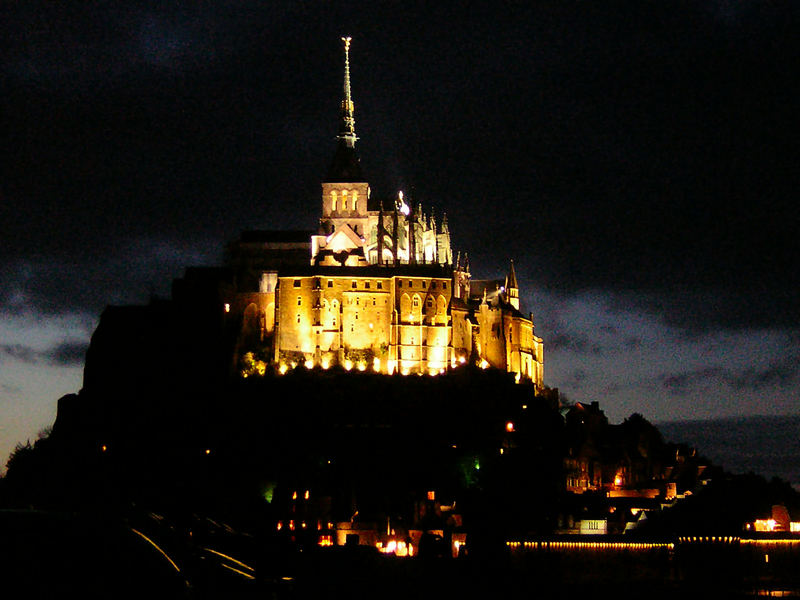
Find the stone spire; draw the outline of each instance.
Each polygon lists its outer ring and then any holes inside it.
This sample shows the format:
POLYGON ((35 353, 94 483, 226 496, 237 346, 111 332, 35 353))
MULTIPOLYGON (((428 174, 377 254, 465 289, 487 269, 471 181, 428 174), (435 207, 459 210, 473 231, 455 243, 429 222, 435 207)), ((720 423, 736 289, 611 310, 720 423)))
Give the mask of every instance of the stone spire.
POLYGON ((517 277, 516 276, 513 259, 510 262, 510 270, 507 276, 506 281, 506 288, 513 288, 518 289, 517 277))
POLYGON ((351 37, 343 37, 345 54, 343 98, 341 104, 341 115, 336 150, 328 173, 324 181, 330 183, 357 182, 366 182, 355 147, 357 139, 355 132, 354 107, 351 94, 349 52, 351 41, 351 37))
POLYGON ((508 301, 516 310, 520 310, 519 290, 513 259, 510 262, 510 270, 505 280, 506 296, 508 301))
POLYGON ((341 114, 342 120, 339 134, 336 139, 343 141, 348 148, 354 148, 357 137, 355 133, 354 106, 352 100, 350 80, 349 50, 351 42, 351 36, 341 38, 344 43, 345 55, 344 78, 344 94, 342 102, 342 109, 341 114))

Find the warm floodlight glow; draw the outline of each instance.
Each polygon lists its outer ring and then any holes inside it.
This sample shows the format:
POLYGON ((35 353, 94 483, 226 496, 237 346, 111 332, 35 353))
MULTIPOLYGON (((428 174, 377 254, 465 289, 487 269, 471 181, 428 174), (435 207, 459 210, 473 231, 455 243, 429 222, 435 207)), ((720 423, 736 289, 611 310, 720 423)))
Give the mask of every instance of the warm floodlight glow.
POLYGON ((330 366, 330 360, 327 358, 323 358, 321 362, 321 365, 322 369, 327 370, 330 366))
POLYGON ((489 365, 489 363, 484 359, 482 359, 480 363, 480 368, 483 369, 487 369, 489 365))
POLYGON ((224 306, 224 312, 229 314, 231 307, 229 303, 225 303, 224 306))
POLYGON ((407 216, 410 214, 410 210, 409 206, 405 203, 404 198, 403 192, 399 190, 398 195, 398 206, 399 210, 403 215, 407 216))
POLYGON ((357 365, 357 369, 362 372, 366 370, 366 363, 365 363, 362 361, 360 361, 357 365))
POLYGON ((373 360, 373 370, 377 372, 380 372, 381 366, 381 362, 380 358, 375 357, 373 360))
POLYGON ((350 359, 346 359, 348 360, 345 360, 344 366, 347 371, 350 371, 353 367, 353 363, 350 359))
POLYGON ((282 375, 286 373, 288 369, 287 365, 285 363, 281 363, 279 369, 279 373, 282 375))
POLYGON ((305 361, 305 367, 308 369, 313 369, 314 367, 314 361, 311 359, 309 359, 305 361))
POLYGON ((511 432, 515 431, 515 428, 514 423, 509 421, 510 422, 507 422, 505 427, 507 432, 511 432))

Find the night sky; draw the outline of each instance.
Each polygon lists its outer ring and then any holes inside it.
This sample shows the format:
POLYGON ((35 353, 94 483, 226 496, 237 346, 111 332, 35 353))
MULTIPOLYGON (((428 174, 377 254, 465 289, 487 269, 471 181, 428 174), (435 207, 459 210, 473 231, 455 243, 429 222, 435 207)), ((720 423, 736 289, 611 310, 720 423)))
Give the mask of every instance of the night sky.
POLYGON ((321 2, 3 3, 0 20, 0 464, 12 447, 53 422, 57 397, 80 390, 84 352, 104 305, 145 303, 151 295, 165 296, 185 266, 219 264, 223 246, 243 229, 313 229, 320 214, 320 184, 333 154, 342 89, 342 35, 352 35, 351 69, 358 147, 374 197, 393 198, 399 190, 448 217, 456 251, 468 252, 475 278, 502 277, 514 258, 524 304, 545 344, 545 382, 576 402, 598 400, 614 423, 638 411, 651 421, 799 412, 800 282, 798 237, 800 44, 800 2, 758 0, 726 0, 598 2, 561 0, 517 4, 374 2, 355 7, 321 2))

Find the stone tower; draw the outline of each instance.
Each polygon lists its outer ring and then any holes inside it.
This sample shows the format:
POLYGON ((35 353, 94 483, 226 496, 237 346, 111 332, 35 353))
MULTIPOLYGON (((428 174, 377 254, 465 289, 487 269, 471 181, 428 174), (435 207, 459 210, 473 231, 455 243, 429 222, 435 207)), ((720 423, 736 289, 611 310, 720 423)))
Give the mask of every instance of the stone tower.
POLYGON ((367 232, 368 224, 367 203, 370 192, 369 185, 366 181, 355 146, 357 138, 355 131, 354 106, 351 93, 349 53, 351 37, 343 38, 345 54, 343 98, 341 104, 341 117, 336 149, 330 168, 322 184, 322 216, 320 220, 320 233, 329 236, 339 231, 352 240, 354 236, 362 241, 367 232))

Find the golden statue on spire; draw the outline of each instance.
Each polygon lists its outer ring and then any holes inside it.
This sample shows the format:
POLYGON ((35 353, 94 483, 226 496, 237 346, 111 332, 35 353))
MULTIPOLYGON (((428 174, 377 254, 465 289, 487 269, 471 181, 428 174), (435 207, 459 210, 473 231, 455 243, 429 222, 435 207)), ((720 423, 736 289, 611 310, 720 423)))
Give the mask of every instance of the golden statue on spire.
POLYGON ((350 84, 349 55, 349 49, 352 38, 348 36, 340 38, 344 42, 345 56, 344 85, 344 97, 342 103, 342 129, 338 138, 344 140, 349 147, 353 148, 357 138, 355 134, 354 106, 352 100, 350 84))

